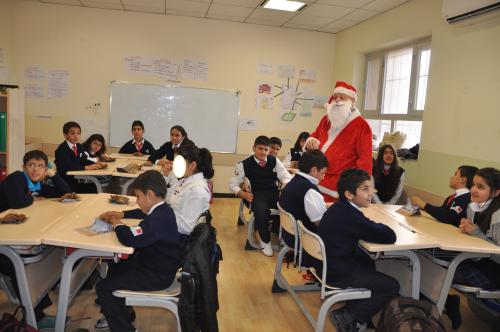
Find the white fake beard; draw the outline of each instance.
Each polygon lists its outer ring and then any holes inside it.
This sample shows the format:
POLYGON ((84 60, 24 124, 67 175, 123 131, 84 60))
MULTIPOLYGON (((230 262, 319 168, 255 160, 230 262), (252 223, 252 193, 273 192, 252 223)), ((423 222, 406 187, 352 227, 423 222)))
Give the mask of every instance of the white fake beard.
POLYGON ((327 109, 327 113, 331 124, 331 128, 336 131, 344 127, 349 117, 352 110, 352 101, 346 101, 344 102, 340 102, 331 104, 327 109))

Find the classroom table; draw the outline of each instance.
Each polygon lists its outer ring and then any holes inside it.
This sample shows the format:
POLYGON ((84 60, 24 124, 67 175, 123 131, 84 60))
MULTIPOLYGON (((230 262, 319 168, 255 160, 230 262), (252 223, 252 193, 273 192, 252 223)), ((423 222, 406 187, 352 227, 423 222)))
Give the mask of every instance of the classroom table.
POLYGON ((467 259, 488 257, 492 254, 500 254, 500 247, 485 240, 462 233, 454 226, 438 222, 425 212, 418 216, 405 216, 395 211, 401 206, 391 205, 383 205, 379 204, 373 208, 385 214, 398 223, 413 230, 416 234, 420 234, 430 238, 434 238, 440 249, 460 252, 453 259, 447 267, 439 266, 428 259, 423 255, 419 255, 421 262, 429 272, 422 274, 422 293, 424 294, 435 303, 440 313, 443 311, 445 302, 452 284, 453 277, 459 264, 467 259))
MULTIPOLYGON (((64 331, 66 314, 70 298, 70 288, 72 280, 72 273, 75 263, 82 258, 96 257, 103 258, 113 258, 118 254, 132 254, 134 249, 123 245, 119 242, 114 232, 94 235, 90 235, 80 230, 91 225, 96 217, 107 211, 114 210, 121 211, 136 208, 135 197, 129 197, 130 201, 128 205, 117 205, 109 202, 110 194, 99 193, 69 213, 64 215, 44 236, 43 243, 55 246, 77 248, 65 259, 63 266, 59 294, 58 308, 56 318, 56 332, 60 332, 64 331)), ((135 225, 139 223, 139 220, 127 219, 125 222, 129 225, 135 225)))
POLYGON ((109 157, 117 159, 127 159, 132 160, 147 161, 149 157, 149 155, 146 155, 144 154, 140 156, 136 156, 132 154, 115 153, 111 153, 109 156, 109 157))
POLYGON ((35 246, 44 244, 43 240, 46 233, 65 215, 83 204, 88 200, 91 199, 90 195, 81 195, 81 201, 66 203, 61 203, 54 199, 46 199, 38 200, 28 207, 21 209, 10 209, 0 213, 0 218, 10 213, 22 213, 28 217, 27 221, 21 224, 4 224, 0 225, 0 253, 6 255, 12 262, 16 272, 16 276, 19 287, 20 299, 26 309, 28 325, 36 326, 36 321, 34 313, 31 291, 26 271, 25 260, 12 246, 21 245, 35 246))
POLYGON ((115 161, 107 163, 107 168, 98 170, 92 170, 70 171, 66 174, 73 176, 77 179, 91 182, 95 184, 98 193, 103 193, 102 185, 97 178, 100 176, 112 176, 124 178, 128 178, 122 186, 122 194, 125 195, 128 193, 128 189, 130 185, 134 180, 136 178, 147 169, 155 169, 160 171, 161 167, 156 165, 150 166, 144 166, 144 169, 136 173, 131 173, 119 172, 116 168, 121 168, 131 164, 135 164, 140 165, 144 164, 143 156, 123 155, 121 156, 128 156, 131 158, 117 158, 115 161))

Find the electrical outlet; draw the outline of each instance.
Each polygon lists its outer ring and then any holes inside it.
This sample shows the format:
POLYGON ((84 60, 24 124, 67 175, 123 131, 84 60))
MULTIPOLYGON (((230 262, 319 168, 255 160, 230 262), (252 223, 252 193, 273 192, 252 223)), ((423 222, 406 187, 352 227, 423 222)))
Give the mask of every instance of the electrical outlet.
POLYGON ((101 110, 101 103, 99 102, 95 103, 94 103, 85 107, 86 110, 88 111, 92 111, 97 112, 101 110))

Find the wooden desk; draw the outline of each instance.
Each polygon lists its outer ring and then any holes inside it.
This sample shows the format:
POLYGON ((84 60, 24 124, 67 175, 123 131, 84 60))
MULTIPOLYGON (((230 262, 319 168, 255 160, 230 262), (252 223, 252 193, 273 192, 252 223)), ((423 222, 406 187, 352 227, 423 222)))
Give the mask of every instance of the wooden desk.
POLYGON ((133 154, 112 153, 111 153, 109 156, 109 157, 117 159, 127 159, 132 160, 147 161, 149 157, 149 155, 134 156, 133 154))
POLYGON ((459 264, 465 260, 475 258, 483 258, 488 257, 492 254, 500 254, 500 247, 482 239, 461 233, 456 227, 436 221, 431 216, 424 212, 419 216, 404 216, 396 212, 401 206, 389 205, 376 205, 374 208, 389 216, 398 222, 415 230, 416 232, 435 239, 440 249, 460 252, 452 260, 447 267, 436 263, 432 258, 424 254, 419 254, 419 258, 421 263, 423 272, 421 281, 422 285, 421 291, 430 299, 435 303, 440 313, 443 311, 445 302, 452 284, 454 275, 459 264))

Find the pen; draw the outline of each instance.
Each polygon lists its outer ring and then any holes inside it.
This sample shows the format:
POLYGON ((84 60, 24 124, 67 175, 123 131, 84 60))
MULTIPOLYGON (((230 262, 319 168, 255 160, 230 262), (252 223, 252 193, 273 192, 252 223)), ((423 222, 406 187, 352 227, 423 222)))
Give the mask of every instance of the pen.
POLYGON ((410 227, 400 222, 398 222, 399 225, 404 228, 412 232, 412 233, 416 233, 417 232, 410 227))

